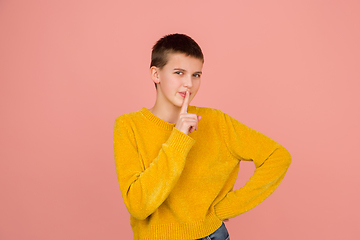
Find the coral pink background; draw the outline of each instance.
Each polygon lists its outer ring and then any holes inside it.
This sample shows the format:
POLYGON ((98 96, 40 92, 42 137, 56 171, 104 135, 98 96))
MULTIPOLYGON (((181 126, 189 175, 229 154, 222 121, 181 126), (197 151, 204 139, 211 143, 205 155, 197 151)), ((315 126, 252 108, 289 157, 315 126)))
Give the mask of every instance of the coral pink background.
MULTIPOLYGON (((37 240, 42 239, 63 240, 132 239, 129 215, 122 201, 114 166, 112 139, 113 124, 116 117, 124 113, 152 106, 155 99, 155 89, 149 75, 150 51, 156 40, 166 34, 178 32, 189 34, 202 46, 205 58, 202 86, 192 105, 219 108, 242 122, 282 143, 292 154, 293 162, 282 184, 267 200, 254 209, 233 219, 227 224, 232 239, 272 239, 277 240, 328 239, 360 239, 359 220, 359 208, 360 80, 360 1, 333 1, 308 0, 300 1, 173 1, 157 0, 151 1, 77 0, 49 1, 1 0, 0 5, 0 186, 0 240, 37 240)), ((244 163, 237 186, 244 183, 253 170, 252 164, 244 163)))

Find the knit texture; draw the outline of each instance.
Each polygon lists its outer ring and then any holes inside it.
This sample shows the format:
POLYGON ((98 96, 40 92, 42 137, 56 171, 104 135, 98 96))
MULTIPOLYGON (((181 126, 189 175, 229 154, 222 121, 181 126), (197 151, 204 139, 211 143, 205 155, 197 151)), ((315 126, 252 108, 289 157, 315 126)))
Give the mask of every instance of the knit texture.
POLYGON ((122 115, 115 120, 114 138, 115 164, 120 188, 124 202, 131 216, 130 219, 135 239, 153 240, 172 239, 196 239, 209 235, 222 225, 222 220, 234 217, 251 209, 260 203, 274 191, 284 177, 291 161, 291 157, 287 150, 273 140, 241 123, 219 110, 189 106, 187 111, 202 116, 197 130, 187 135, 175 128, 175 124, 171 124, 160 119, 145 108, 139 111, 122 115), (239 189, 233 190, 241 160, 253 161, 256 167, 253 175, 247 183, 239 189))

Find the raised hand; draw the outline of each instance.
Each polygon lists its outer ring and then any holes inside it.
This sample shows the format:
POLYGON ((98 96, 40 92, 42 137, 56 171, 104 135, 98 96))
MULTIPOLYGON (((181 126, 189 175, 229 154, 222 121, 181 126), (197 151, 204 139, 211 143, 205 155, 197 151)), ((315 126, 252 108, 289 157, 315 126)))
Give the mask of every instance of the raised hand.
POLYGON ((201 117, 202 116, 198 116, 195 114, 188 113, 187 110, 189 104, 189 100, 190 94, 187 90, 186 93, 180 112, 178 120, 176 124, 176 128, 186 134, 190 133, 198 129, 198 122, 200 121, 201 117))

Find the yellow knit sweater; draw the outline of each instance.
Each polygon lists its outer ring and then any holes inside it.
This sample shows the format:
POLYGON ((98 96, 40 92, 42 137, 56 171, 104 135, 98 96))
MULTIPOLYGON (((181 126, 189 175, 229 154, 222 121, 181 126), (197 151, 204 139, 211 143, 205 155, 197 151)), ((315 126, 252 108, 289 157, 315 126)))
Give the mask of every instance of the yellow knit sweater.
POLYGON ((262 134, 247 127, 219 110, 189 106, 188 112, 203 116, 197 130, 187 135, 176 129, 175 125, 164 121, 154 115, 146 108, 136 112, 125 114, 115 120, 114 139, 115 161, 118 179, 123 199, 128 210, 135 239, 157 240, 168 239, 174 240, 197 239, 208 235, 216 230, 222 224, 222 220, 234 217, 251 209, 260 203, 274 191, 283 178, 291 162, 290 154, 279 144, 262 134), (241 189, 232 190, 238 173, 240 160, 253 161, 256 167, 254 174, 241 189))

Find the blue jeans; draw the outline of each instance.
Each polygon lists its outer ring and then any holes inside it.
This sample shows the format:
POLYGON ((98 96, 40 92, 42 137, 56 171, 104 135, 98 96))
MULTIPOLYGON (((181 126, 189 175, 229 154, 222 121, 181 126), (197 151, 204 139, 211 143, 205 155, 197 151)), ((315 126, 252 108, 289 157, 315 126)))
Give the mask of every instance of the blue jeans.
POLYGON ((196 240, 230 240, 229 234, 226 228, 224 223, 222 223, 222 224, 216 231, 209 235, 203 238, 196 240))

